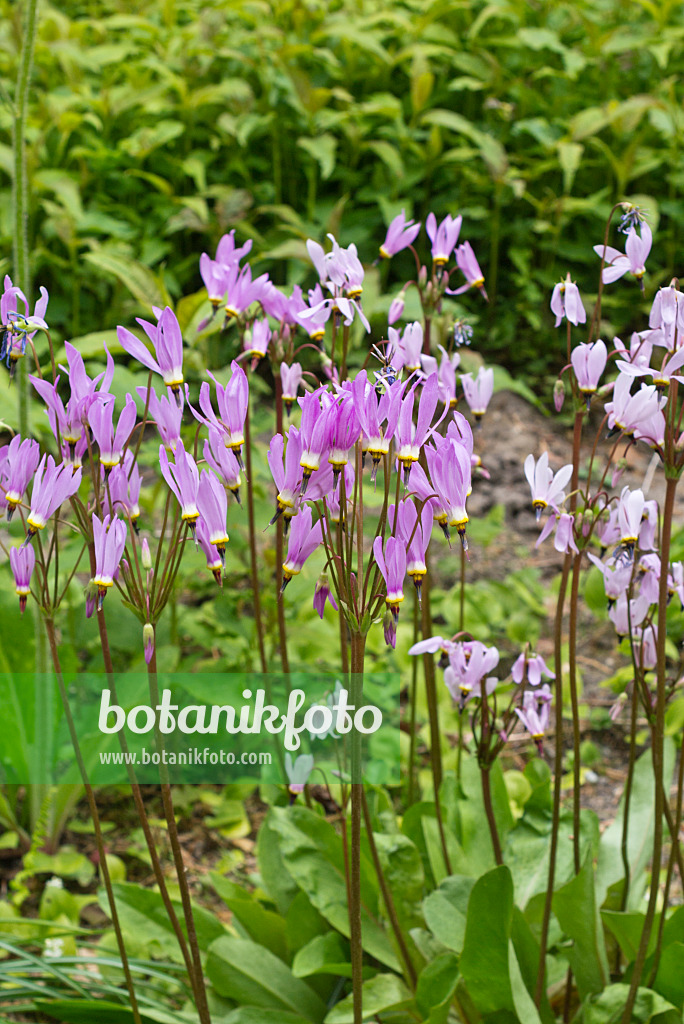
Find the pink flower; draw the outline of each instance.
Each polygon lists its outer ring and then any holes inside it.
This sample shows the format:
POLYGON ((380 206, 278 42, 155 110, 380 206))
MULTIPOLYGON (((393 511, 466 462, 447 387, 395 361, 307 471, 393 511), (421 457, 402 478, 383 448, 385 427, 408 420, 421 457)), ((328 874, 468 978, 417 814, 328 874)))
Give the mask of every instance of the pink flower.
POLYGON ((492 396, 494 387, 494 373, 493 369, 480 366, 477 376, 474 381, 470 372, 460 376, 467 404, 476 420, 480 420, 484 415, 492 396))
POLYGON ((179 440, 174 455, 175 463, 170 463, 168 453, 162 444, 159 450, 159 457, 161 472, 167 484, 177 499, 181 507, 181 518, 193 529, 200 514, 197 504, 197 497, 199 485, 199 472, 193 457, 186 452, 183 442, 179 440))
POLYGON ((322 542, 323 537, 321 520, 312 525, 312 509, 306 504, 292 519, 286 560, 283 564, 283 581, 281 589, 281 594, 292 578, 300 573, 306 561, 313 552, 322 542))
POLYGON ((112 519, 108 516, 101 520, 93 514, 92 522, 96 564, 95 569, 95 574, 91 581, 92 587, 97 587, 98 595, 98 609, 101 608, 108 589, 112 586, 119 567, 126 543, 127 531, 126 524, 116 516, 112 519))
POLYGON ((227 508, 227 499, 225 489, 221 483, 211 471, 205 469, 201 471, 197 495, 197 505, 200 516, 205 525, 210 544, 215 547, 223 566, 225 563, 225 549, 229 539, 226 528, 227 508))
POLYGON ((0 493, 4 499, 7 509, 7 521, 11 521, 14 512, 21 501, 30 481, 38 466, 40 459, 40 449, 37 442, 29 438, 22 440, 18 433, 6 448, 4 461, 0 461, 0 493))
POLYGON ((556 318, 555 326, 558 327, 564 317, 575 326, 586 323, 586 314, 577 285, 572 281, 568 272, 566 279, 556 284, 553 290, 550 307, 556 318))
POLYGON ((643 290, 643 284, 642 280, 645 274, 645 262, 650 252, 652 244, 652 231, 646 222, 641 222, 641 236, 634 227, 630 228, 625 245, 625 254, 610 246, 599 245, 593 246, 594 250, 603 260, 608 265, 603 268, 603 283, 607 284, 616 281, 626 273, 630 272, 637 278, 643 290))
POLYGON ((9 558, 11 567, 15 582, 15 591, 19 597, 20 609, 22 615, 26 607, 27 598, 30 593, 30 582, 36 560, 33 547, 10 547, 9 558))
POLYGON ((525 474, 531 490, 533 507, 539 520, 542 510, 550 505, 555 511, 565 498, 564 489, 572 475, 572 466, 568 464, 561 468, 555 475, 549 467, 549 453, 545 451, 536 463, 533 454, 528 455, 525 461, 524 468, 525 474))
POLYGON ((181 330, 173 310, 168 306, 163 310, 158 312, 158 321, 156 325, 140 318, 136 320, 143 328, 155 348, 155 358, 151 355, 146 347, 132 332, 121 326, 116 329, 119 342, 126 351, 144 366, 161 375, 165 385, 172 390, 177 399, 180 395, 180 388, 184 381, 182 365, 183 361, 183 344, 181 330))
POLYGON ((470 243, 466 241, 456 249, 456 257, 457 265, 466 278, 466 283, 455 290, 446 289, 446 293, 454 295, 461 294, 473 287, 478 288, 481 292, 486 301, 487 295, 484 285, 484 276, 480 268, 470 243))
POLYGON ((426 221, 426 230, 432 244, 432 255, 434 266, 442 266, 447 263, 457 242, 462 222, 462 215, 453 218, 448 214, 437 227, 436 216, 431 211, 426 221))
POLYGON ((571 352, 571 361, 575 374, 580 392, 585 398, 589 409, 592 395, 596 392, 600 378, 605 368, 607 360, 607 350, 603 341, 599 339, 593 344, 580 344, 571 352))
POLYGON ((406 221, 405 212, 402 208, 401 213, 394 218, 389 226, 384 243, 380 246, 380 255, 384 258, 389 258, 412 244, 419 232, 421 226, 420 222, 406 221))
POLYGON ((35 476, 32 491, 30 512, 27 521, 28 532, 24 544, 27 544, 38 531, 44 529, 51 516, 59 509, 63 502, 74 495, 80 486, 82 473, 80 468, 74 471, 68 464, 56 465, 52 456, 43 456, 35 476))

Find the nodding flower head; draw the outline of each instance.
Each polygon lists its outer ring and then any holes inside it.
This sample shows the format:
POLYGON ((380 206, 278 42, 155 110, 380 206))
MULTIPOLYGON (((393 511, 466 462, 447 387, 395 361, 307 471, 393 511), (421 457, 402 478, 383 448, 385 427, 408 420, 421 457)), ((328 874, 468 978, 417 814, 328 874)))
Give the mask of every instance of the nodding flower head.
POLYGON ((633 551, 638 541, 646 502, 643 492, 640 488, 632 491, 626 486, 622 491, 618 507, 618 521, 621 533, 620 544, 625 549, 633 551))
POLYGON ((95 555, 95 574, 91 581, 91 585, 97 588, 98 599, 96 607, 101 608, 108 589, 112 586, 120 564, 126 543, 127 531, 126 524, 117 517, 111 518, 107 515, 102 521, 94 514, 92 521, 95 555))
POLYGON ((624 254, 611 246, 597 245, 593 247, 598 256, 602 258, 605 264, 602 275, 604 285, 613 282, 629 272, 637 279, 643 292, 643 278, 646 272, 645 263, 652 247, 652 232, 647 222, 641 222, 640 235, 633 226, 628 229, 624 254))
POLYGON ((19 598, 20 610, 22 615, 26 607, 27 598, 30 593, 30 582, 36 559, 32 546, 26 547, 10 547, 9 558, 15 584, 15 591, 19 598))
POLYGON ((193 530, 200 513, 197 504, 197 496, 199 485, 199 472, 193 457, 186 452, 183 443, 179 440, 174 455, 175 463, 170 463, 168 454, 164 446, 160 445, 159 454, 160 467, 167 484, 176 497, 181 507, 181 518, 193 530))
POLYGON ((195 535, 196 539, 206 558, 207 565, 207 569, 211 571, 218 585, 223 587, 223 574, 225 558, 220 555, 216 547, 212 544, 209 530, 203 518, 197 520, 195 535))
POLYGON ((328 436, 328 410, 333 398, 323 386, 316 391, 308 393, 298 400, 302 411, 299 436, 300 444, 300 465, 303 471, 301 493, 304 494, 312 474, 319 469, 322 456, 327 452, 329 447, 328 436))
MULTIPOLYGON (((396 535, 406 549, 406 573, 412 579, 420 599, 422 582, 427 573, 426 555, 430 540, 433 524, 433 515, 429 504, 425 502, 419 518, 413 499, 405 499, 399 503, 397 514, 397 530, 396 535)), ((395 513, 394 506, 390 506, 388 512, 388 523, 393 524, 395 513)))
POLYGON ((179 401, 184 380, 183 373, 183 342, 179 323, 173 311, 168 305, 164 310, 154 310, 159 319, 156 325, 138 317, 137 322, 141 325, 154 347, 155 357, 151 355, 146 346, 126 328, 119 326, 117 332, 119 342, 126 351, 148 369, 161 375, 164 383, 174 394, 179 401))
POLYGON ((105 506, 112 515, 117 509, 121 510, 125 518, 130 519, 133 529, 138 533, 138 520, 140 516, 139 498, 142 484, 142 478, 133 453, 130 449, 125 453, 123 461, 113 468, 107 480, 105 491, 105 506))
POLYGON ((468 373, 460 375, 466 401, 477 423, 481 420, 486 411, 494 390, 494 373, 493 369, 480 366, 477 376, 474 380, 472 374, 468 373))
POLYGON ((156 424, 159 435, 167 450, 174 451, 177 443, 180 438, 184 403, 181 395, 180 400, 172 401, 165 395, 159 398, 151 387, 148 392, 147 386, 138 386, 136 390, 143 404, 147 404, 150 419, 156 424))
POLYGON ((223 565, 225 561, 225 549, 229 539, 226 529, 227 507, 227 498, 225 490, 222 484, 210 470, 204 469, 201 474, 197 494, 197 504, 200 515, 207 529, 210 544, 215 547, 223 565))
POLYGON ((539 686, 542 679, 542 675, 550 679, 555 679, 555 675, 547 666, 544 660, 540 655, 531 654, 527 648, 519 656, 514 663, 511 669, 512 680, 517 684, 521 684, 526 680, 530 686, 535 687, 539 686))
POLYGON ((10 372, 10 380, 14 375, 18 360, 24 355, 27 342, 33 338, 38 330, 47 331, 48 326, 44 318, 48 302, 48 292, 44 287, 40 287, 40 297, 35 305, 33 315, 29 315, 29 304, 21 289, 14 285, 7 274, 4 279, 4 290, 0 300, 0 361, 5 360, 10 372), (22 301, 24 308, 23 314, 18 311, 18 298, 22 301))
POLYGON ((24 545, 28 543, 38 531, 44 529, 51 516, 59 509, 63 502, 74 495, 80 487, 82 472, 80 468, 74 471, 71 465, 63 463, 57 466, 51 456, 43 456, 36 473, 33 484, 30 511, 26 521, 27 533, 24 545))
POLYGON ((288 779, 288 790, 291 796, 291 802, 294 802, 299 794, 303 792, 314 766, 314 757, 310 754, 300 754, 293 763, 291 752, 287 751, 285 755, 285 769, 288 779))
POLYGON ((586 314, 577 285, 572 281, 569 272, 564 280, 558 282, 553 289, 550 307, 556 318, 555 326, 558 327, 564 317, 573 325, 584 324, 586 320, 586 314))
POLYGON ((385 602, 391 617, 394 621, 394 629, 389 621, 385 626, 385 640, 394 648, 396 641, 396 623, 399 613, 399 606, 404 599, 403 586, 403 581, 406 574, 407 563, 406 544, 395 537, 390 537, 385 541, 383 550, 383 537, 376 537, 373 546, 373 552, 379 569, 385 582, 386 588, 385 602))
POLYGON ((21 502, 28 485, 36 470, 40 461, 40 453, 39 444, 31 439, 23 439, 17 433, 7 448, 4 461, 0 460, 0 497, 4 499, 7 510, 7 520, 10 521, 17 507, 21 502))
POLYGON ((463 293, 472 288, 476 288, 481 292, 484 299, 489 300, 484 286, 485 279, 470 243, 466 241, 456 248, 456 257, 457 265, 466 278, 466 283, 453 291, 447 288, 446 293, 455 295, 463 293))
MULTIPOLYGON (((461 711, 471 696, 482 696, 482 683, 498 665, 500 655, 496 646, 488 647, 479 641, 453 642, 448 651, 449 663, 445 673, 445 682, 454 699, 458 701, 461 711)), ((493 688, 486 684, 485 694, 489 695, 493 688)), ((498 681, 494 680, 494 686, 498 681)))
POLYGON ((406 220, 405 212, 402 208, 402 212, 391 221, 384 241, 380 248, 380 257, 389 258, 411 245, 420 231, 421 223, 406 220))
POLYGON ((299 431, 296 427, 290 426, 287 435, 287 446, 284 465, 283 458, 285 446, 285 438, 279 433, 273 436, 267 455, 267 459, 272 476, 278 490, 275 513, 269 525, 274 524, 281 514, 285 516, 286 524, 295 514, 295 506, 302 482, 302 471, 300 465, 301 445, 299 431))
POLYGON ((587 409, 590 405, 592 395, 596 393, 598 384, 607 362, 607 350, 604 342, 600 339, 592 344, 582 343, 575 347, 571 354, 571 361, 575 374, 580 392, 586 399, 587 409))
MULTIPOLYGON (((439 398, 439 384, 438 375, 436 371, 425 380, 419 402, 417 419, 415 428, 413 422, 413 412, 417 383, 413 385, 408 393, 402 400, 395 437, 396 447, 396 457, 404 472, 404 481, 407 486, 412 465, 419 460, 421 448, 436 429, 431 424, 439 398)), ((443 418, 447 411, 445 407, 438 422, 443 418)))
POLYGON ((543 509, 549 506, 557 511, 565 496, 564 489, 572 475, 572 466, 568 464, 557 471, 555 475, 548 465, 549 461, 548 452, 545 451, 536 463, 533 454, 528 455, 525 461, 524 468, 525 474, 531 490, 533 507, 538 521, 543 509))
POLYGON ((240 491, 241 482, 240 467, 235 453, 223 443, 223 437, 220 432, 210 426, 209 431, 209 439, 204 441, 204 458, 222 482, 233 494, 238 504, 241 504, 240 491))
POLYGON ((283 564, 283 581, 281 589, 281 594, 292 578, 300 573, 307 559, 322 542, 323 536, 321 520, 312 525, 312 509, 306 504, 292 519, 286 560, 283 564))
POLYGON ((550 703, 552 698, 549 686, 545 685, 536 690, 525 690, 523 696, 523 704, 521 709, 516 708, 515 712, 537 745, 540 755, 543 753, 543 740, 549 721, 550 703))
POLYGON ((204 381, 200 387, 199 404, 201 413, 190 405, 193 416, 200 422, 219 431, 223 435, 225 445, 233 451, 242 469, 241 449, 244 442, 244 426, 249 402, 249 388, 247 375, 235 359, 231 364, 232 375, 227 385, 222 386, 208 370, 207 374, 215 382, 219 414, 218 418, 212 407, 210 385, 204 381))
POLYGON ((298 362, 292 363, 289 367, 287 363, 283 362, 280 367, 280 373, 282 389, 282 399, 289 416, 293 405, 297 398, 297 393, 302 381, 302 366, 298 362))
POLYGON ((251 329, 245 332, 244 339, 243 355, 252 359, 251 366, 253 371, 259 362, 265 355, 272 335, 267 319, 255 320, 251 329))
POLYGON ((113 423, 115 401, 112 396, 105 396, 93 403, 89 411, 89 423, 95 440, 99 449, 100 463, 107 473, 121 461, 125 445, 128 441, 135 425, 137 414, 136 403, 129 393, 126 397, 126 403, 115 429, 113 423))
POLYGON ((434 267, 443 267, 450 258, 458 239, 462 222, 462 215, 453 218, 448 214, 438 226, 435 215, 431 211, 426 221, 426 230, 432 245, 432 258, 434 267))
POLYGON ((338 611, 338 606, 331 592, 327 573, 322 573, 319 577, 316 583, 313 601, 313 606, 319 615, 323 620, 326 602, 329 601, 334 610, 338 611))

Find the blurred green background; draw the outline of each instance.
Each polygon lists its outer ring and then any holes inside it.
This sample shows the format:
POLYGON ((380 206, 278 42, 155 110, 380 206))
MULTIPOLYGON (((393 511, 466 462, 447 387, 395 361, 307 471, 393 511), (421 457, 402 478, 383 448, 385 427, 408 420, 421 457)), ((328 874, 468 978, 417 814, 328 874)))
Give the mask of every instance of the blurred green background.
MULTIPOLYGON (((201 288, 197 260, 228 228, 255 239, 252 261, 256 272, 268 270, 279 285, 312 280, 303 241, 332 229, 345 245, 355 240, 363 260, 372 262, 390 218, 403 207, 415 217, 464 213, 463 237, 471 239, 485 272, 491 302, 481 317, 475 342, 488 358, 539 384, 557 369, 557 350, 548 303, 552 284, 569 269, 588 300, 596 288, 598 261, 590 247, 602 239, 606 215, 615 200, 640 195, 657 231, 646 296, 674 274, 683 206, 681 161, 684 8, 677 2, 579 0, 575 3, 441 0, 243 0, 88 0, 62 0, 57 7, 41 0, 28 136, 31 203, 30 235, 35 280, 50 289, 50 322, 58 334, 74 338, 127 321, 151 301, 175 300, 201 288)), ((0 269, 7 273, 11 260, 11 101, 20 49, 22 5, 2 0, 0 10, 0 225, 0 269)), ((604 331, 638 321, 645 307, 636 285, 606 295, 604 331)), ((406 252, 381 269, 387 289, 396 291, 415 269, 406 252)), ((377 332, 386 329, 385 311, 370 309, 377 332)))

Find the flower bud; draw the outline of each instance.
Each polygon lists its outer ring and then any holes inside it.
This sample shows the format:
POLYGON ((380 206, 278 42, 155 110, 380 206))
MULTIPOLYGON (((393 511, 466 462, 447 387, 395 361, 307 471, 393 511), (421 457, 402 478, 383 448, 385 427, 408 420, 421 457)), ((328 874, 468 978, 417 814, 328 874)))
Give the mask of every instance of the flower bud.
POLYGON ((627 464, 624 458, 618 461, 614 467, 611 479, 611 487, 613 488, 617 487, 624 473, 627 464))
POLYGON ((143 634, 144 654, 146 663, 149 665, 154 652, 155 642, 155 633, 154 626, 148 622, 143 627, 143 634))
POLYGON ((388 317, 388 322, 391 327, 403 314, 405 302, 405 289, 402 289, 396 298, 394 298, 390 306, 388 317))
POLYGON ((555 381, 553 392, 554 406, 557 413, 560 413, 564 403, 565 393, 565 384, 561 377, 555 381))
POLYGON ((145 570, 150 570, 152 567, 152 561, 148 542, 147 538, 143 538, 141 546, 141 559, 142 565, 145 570))
POLYGON ((424 266, 422 266, 419 272, 418 277, 418 285, 420 289, 424 288, 427 282, 427 268, 424 266))

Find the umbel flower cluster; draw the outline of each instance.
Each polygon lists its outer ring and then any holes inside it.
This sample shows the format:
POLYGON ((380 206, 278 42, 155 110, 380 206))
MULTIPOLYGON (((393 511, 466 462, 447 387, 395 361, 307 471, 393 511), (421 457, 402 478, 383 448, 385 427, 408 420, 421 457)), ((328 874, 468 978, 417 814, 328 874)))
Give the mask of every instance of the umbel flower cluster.
MULTIPOLYGON (((494 388, 492 368, 459 374, 462 344, 470 344, 472 329, 462 317, 444 310, 444 299, 474 290, 486 298, 484 278, 469 242, 459 242, 462 217, 426 218, 431 260, 423 266, 414 247, 421 228, 402 213, 391 223, 379 254, 385 260, 410 246, 417 272, 390 304, 386 337, 368 349, 361 368, 349 371, 353 324, 371 332, 363 307, 364 267, 354 244, 343 248, 331 234, 329 249, 310 239, 307 249, 319 281, 306 294, 296 285, 288 296, 264 274, 255 278, 246 262, 252 242, 237 246, 233 232, 221 238, 214 259, 204 252, 199 265, 212 311, 198 329, 233 328, 239 345, 226 384, 208 370, 195 401, 184 378, 184 339, 173 309, 153 308, 154 320, 138 319, 144 339, 121 325, 117 337, 126 354, 150 372, 149 381, 119 407, 111 390, 117 369, 105 346, 106 369, 92 379, 76 346, 65 342, 65 364, 46 375, 36 359, 30 384, 43 402, 53 441, 43 455, 36 440, 16 435, 0 452, 0 510, 8 524, 18 511, 24 527, 24 540, 13 546, 4 538, 22 612, 31 593, 50 616, 64 597, 56 558, 65 519, 81 533, 90 562, 84 612, 101 614, 108 591, 116 586, 141 622, 145 659, 153 658, 156 625, 167 602, 187 538, 195 540, 219 586, 226 572, 229 502, 239 505, 245 475, 252 515, 249 436, 250 374, 267 359, 275 382, 276 426, 267 457, 274 484, 273 518, 283 555, 276 572, 280 597, 317 549, 324 548, 325 570, 316 583, 312 603, 322 618, 327 603, 343 617, 347 633, 365 636, 374 622, 383 621, 386 642, 394 647, 400 610, 411 583, 419 601, 429 570, 431 544, 461 541, 451 550, 467 552, 468 499, 475 475, 487 475, 475 448, 473 428, 485 413, 494 388), (141 440, 155 427, 159 437, 159 468, 167 489, 163 525, 142 522, 139 500, 143 480, 138 462, 141 440), (417 290, 424 318, 399 326, 410 287, 417 290)), ((588 555, 603 573, 618 635, 632 634, 643 668, 654 666, 658 630, 653 620, 662 568, 655 547, 657 508, 639 489, 610 496, 620 471, 592 472, 581 490, 572 464, 552 471, 548 454, 527 457, 524 468, 538 521, 546 515, 539 542, 553 535, 555 548, 568 556, 597 545, 588 555)), ((568 324, 567 376, 580 411, 602 392, 610 435, 651 445, 666 466, 676 466, 683 440, 668 428, 668 389, 676 386, 684 360, 684 300, 674 284, 656 293, 647 330, 613 342, 617 381, 601 389, 609 354, 600 338, 571 347, 570 326, 587 322, 581 295, 569 277, 554 288, 550 309, 568 324)), ((459 706, 494 693, 491 673, 500 653, 464 635, 451 640, 426 636, 411 653, 443 653, 446 684, 459 706)), ((32 316, 22 292, 6 277, 2 302, 3 356, 12 370, 39 330, 49 335, 45 289, 32 316)), ((539 744, 545 731, 551 694, 539 675, 554 676, 527 650, 514 667, 513 681, 530 683, 505 716, 504 735, 515 713, 539 744)), ((604 284, 630 273, 642 284, 652 233, 638 216, 627 229, 626 252, 598 245, 604 284)), ((681 564, 667 565, 668 592, 683 596, 684 576, 681 564)), ((558 407, 566 390, 562 380, 555 393, 558 407)), ((250 518, 252 551, 256 529, 250 518)))

